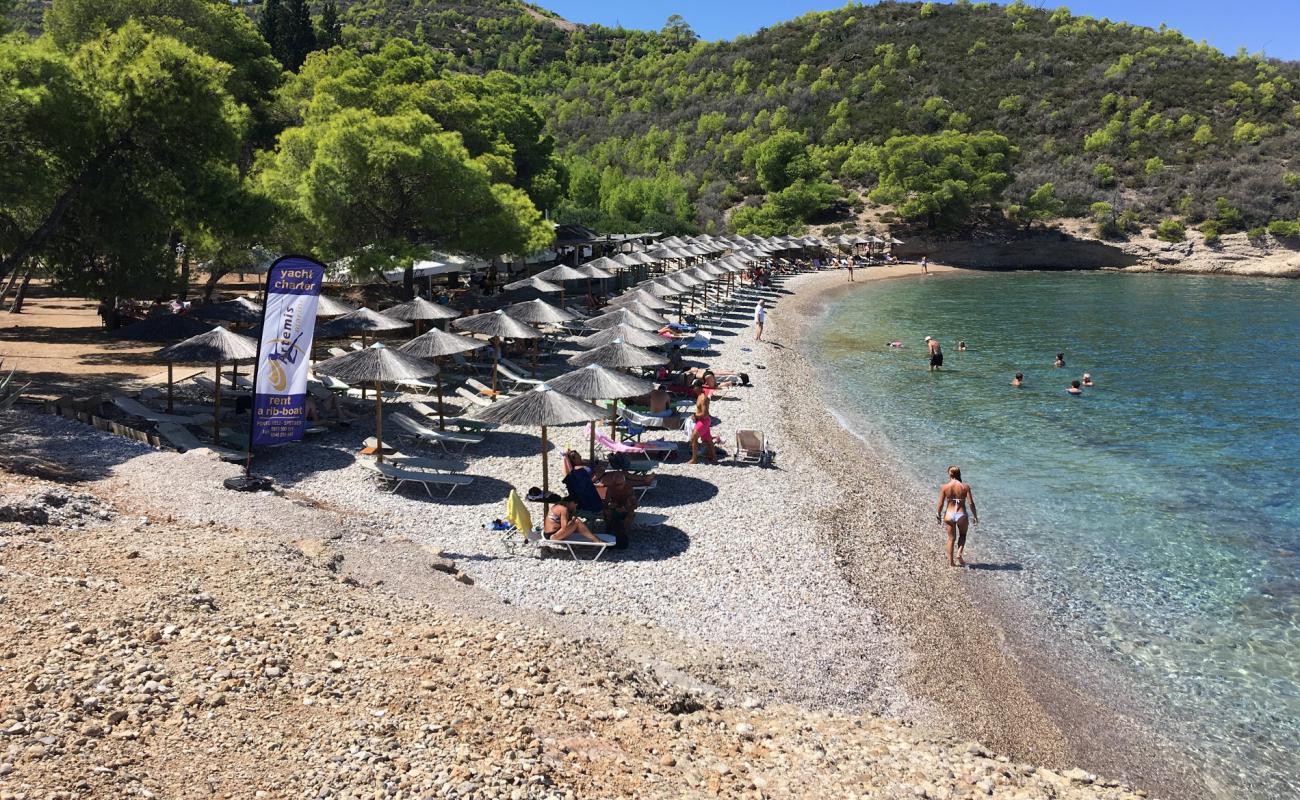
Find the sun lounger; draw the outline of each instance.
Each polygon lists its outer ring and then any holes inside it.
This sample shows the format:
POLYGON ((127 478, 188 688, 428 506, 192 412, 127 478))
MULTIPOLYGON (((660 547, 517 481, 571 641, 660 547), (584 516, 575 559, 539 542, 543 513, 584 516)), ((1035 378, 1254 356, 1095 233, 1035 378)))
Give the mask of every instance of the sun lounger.
POLYGON ((348 351, 338 347, 331 347, 327 349, 328 356, 329 354, 332 357, 338 357, 343 356, 348 354, 348 351))
POLYGON ((763 466, 769 465, 771 459, 770 454, 766 447, 765 435, 759 431, 745 429, 736 431, 736 448, 732 455, 733 461, 737 461, 749 463, 757 463, 763 466))
POLYGON ((595 436, 596 442, 602 449, 609 453, 635 454, 645 456, 658 456, 666 459, 675 456, 678 450, 678 444, 673 442, 661 441, 632 443, 624 442, 617 442, 603 433, 597 432, 595 436))
POLYGON ((491 367, 490 363, 486 364, 479 362, 471 362, 465 358, 462 353, 456 353, 449 356, 456 365, 465 371, 475 375, 479 374, 484 370, 490 371, 491 367))
POLYGON ((516 491, 512 488, 507 504, 504 527, 494 528, 485 525, 485 528, 501 535, 502 542, 512 551, 519 545, 534 546, 540 550, 558 550, 566 552, 575 560, 579 560, 578 555, 579 551, 594 552, 593 562, 599 560, 607 549, 617 543, 615 537, 607 534, 595 534, 599 541, 594 542, 579 535, 560 540, 550 539, 543 534, 540 528, 532 524, 531 517, 526 507, 516 491))
MULTIPOLYGON (((216 389, 216 385, 212 378, 202 375, 196 375, 192 380, 194 384, 210 395, 215 396, 216 389)), ((247 390, 222 386, 221 390, 223 397, 249 396, 252 393, 247 390)))
MULTIPOLYGON (((420 470, 453 474, 463 473, 468 467, 468 463, 461 460, 440 459, 412 456, 389 449, 384 453, 384 463, 405 469, 420 470)), ((372 447, 369 452, 364 452, 363 455, 373 457, 375 453, 372 447)), ((373 436, 368 440, 373 442, 373 436)))
MULTIPOLYGON (((369 400, 373 402, 374 394, 374 389, 369 387, 363 388, 349 388, 346 393, 346 396, 351 399, 369 400), (366 394, 363 398, 363 390, 366 394)), ((383 390, 382 395, 384 401, 394 401, 400 398, 400 393, 387 390, 383 390)))
POLYGON ((390 486, 390 491, 396 493, 405 483, 414 483, 422 486, 430 497, 434 496, 430 487, 435 486, 448 490, 445 497, 449 497, 459 488, 473 483, 473 477, 465 475, 425 472, 384 463, 374 462, 363 462, 369 468, 377 473, 381 482, 390 486))
POLYGON ((506 366, 503 362, 498 365, 498 371, 500 376, 511 383, 514 390, 541 385, 543 381, 535 379, 524 377, 506 366))
POLYGON ((482 407, 488 407, 492 405, 492 400, 483 397, 470 391, 464 387, 457 387, 455 391, 456 395, 461 397, 469 401, 474 405, 482 407))
MULTIPOLYGON (((445 425, 451 426, 463 431, 478 432, 495 429, 496 424, 460 417, 448 417, 444 415, 443 421, 445 425)), ((428 422, 433 423, 438 421, 438 414, 436 410, 423 402, 412 402, 410 406, 411 410, 423 416, 428 422)))
POLYGON ((407 389, 417 393, 431 394, 437 387, 436 383, 415 379, 397 381, 395 385, 402 389, 407 389))
POLYGON ((466 385, 478 392, 485 397, 494 398, 506 394, 506 391, 495 390, 474 378, 467 378, 466 385))
POLYGON ((214 445, 200 440, 183 425, 172 423, 162 423, 157 426, 157 431, 160 436, 167 441, 179 452, 184 453, 193 450, 208 449, 217 455, 222 461, 233 462, 243 461, 247 454, 242 451, 214 445))
POLYGON ((168 423, 178 425, 192 424, 199 425, 210 423, 213 419, 210 414, 206 415, 191 416, 171 414, 156 411, 131 398, 123 396, 112 397, 112 404, 129 415, 154 423, 168 423))
POLYGON ((485 439, 481 435, 458 433, 442 432, 426 427, 415 420, 402 414, 394 414, 389 417, 389 421, 407 434, 415 437, 423 442, 440 445, 450 454, 455 446, 457 454, 462 452, 470 445, 479 444, 485 439))

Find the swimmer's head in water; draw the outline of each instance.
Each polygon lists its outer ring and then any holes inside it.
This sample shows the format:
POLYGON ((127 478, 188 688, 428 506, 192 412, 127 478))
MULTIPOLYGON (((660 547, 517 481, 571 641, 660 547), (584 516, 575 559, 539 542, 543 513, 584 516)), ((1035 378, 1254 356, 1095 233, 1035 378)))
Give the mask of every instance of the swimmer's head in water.
POLYGON ((1075 380, 1071 382, 1071 388, 1077 389, 1081 387, 1081 384, 1079 380, 1075 380))
POLYGON ((1023 374, 1019 372, 1017 372, 1014 377, 1018 381, 1023 381, 1023 374))
POLYGON ((947 471, 949 476, 954 479, 959 481, 963 479, 961 477, 961 473, 960 468, 954 465, 949 467, 947 471))

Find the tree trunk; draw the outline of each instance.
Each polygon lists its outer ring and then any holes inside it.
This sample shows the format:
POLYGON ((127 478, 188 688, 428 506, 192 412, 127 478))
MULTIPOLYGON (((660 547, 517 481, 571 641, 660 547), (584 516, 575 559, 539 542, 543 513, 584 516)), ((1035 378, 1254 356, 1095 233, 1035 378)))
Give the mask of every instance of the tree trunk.
POLYGON ((0 291, 0 303, 6 297, 13 288, 20 274, 20 270, 16 269, 9 274, 9 278, 4 287, 3 291, 0 291))
POLYGON ((210 303, 217 284, 225 271, 214 265, 204 286, 202 297, 202 303, 206 304, 210 303))
POLYGON ((412 263, 404 269, 403 276, 403 296, 405 300, 410 300, 414 298, 414 267, 412 263))
POLYGON ((14 270, 41 247, 58 228, 64 215, 79 191, 87 173, 83 173, 81 177, 67 188, 56 201, 43 223, 12 251, 0 264, 0 277, 14 270))
POLYGON ((185 245, 181 255, 180 286, 178 298, 182 303, 187 300, 190 280, 190 248, 185 245))
POLYGON ((21 313, 23 304, 25 299, 25 295, 34 272, 34 269, 28 268, 19 287, 8 313, 21 313))

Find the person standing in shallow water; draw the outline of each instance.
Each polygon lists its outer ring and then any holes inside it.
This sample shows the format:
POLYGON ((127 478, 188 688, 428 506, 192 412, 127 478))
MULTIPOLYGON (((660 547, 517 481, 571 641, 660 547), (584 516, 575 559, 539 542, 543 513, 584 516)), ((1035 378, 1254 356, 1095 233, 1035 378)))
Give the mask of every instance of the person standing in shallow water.
POLYGON ((930 371, 936 371, 943 365, 943 355, 939 342, 929 335, 925 339, 927 344, 929 357, 929 367, 930 371))
POLYGON ((928 274, 928 257, 923 256, 920 261, 920 265, 922 274, 928 274))
POLYGON ((975 502, 969 485, 963 482, 960 469, 956 466, 949 466, 948 471, 949 480, 942 486, 939 498, 937 515, 947 534, 946 551, 950 566, 966 565, 963 556, 967 533, 970 524, 979 522, 975 502))

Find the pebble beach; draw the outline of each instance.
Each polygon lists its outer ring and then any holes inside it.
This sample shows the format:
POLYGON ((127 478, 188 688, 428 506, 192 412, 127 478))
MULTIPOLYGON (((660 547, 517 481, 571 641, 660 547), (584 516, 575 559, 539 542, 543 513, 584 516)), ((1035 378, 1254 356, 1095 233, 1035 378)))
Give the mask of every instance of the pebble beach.
MULTIPOLYGON (((682 443, 679 455, 656 468, 657 486, 645 496, 640 510, 667 517, 666 524, 636 529, 630 549, 610 552, 598 562, 534 558, 507 548, 483 525, 503 515, 505 492, 541 484, 538 430, 502 427, 463 456, 474 482, 448 499, 430 499, 417 487, 382 492, 356 451, 374 428, 362 409, 348 428, 258 455, 254 471, 276 479, 275 494, 240 494, 220 488, 239 469, 196 451, 182 456, 103 436, 66 421, 27 416, 17 449, 39 447, 44 458, 83 469, 92 491, 166 519, 171 527, 206 541, 225 530, 237 541, 311 542, 309 558, 372 592, 370 613, 381 613, 375 598, 389 598, 409 615, 412 604, 483 624, 539 625, 554 636, 634 662, 662 681, 750 711, 783 703, 824 715, 881 715, 917 729, 917 736, 968 742, 966 757, 983 757, 985 747, 1022 761, 1065 769, 1076 764, 1177 789, 1185 779, 1172 764, 1160 772, 1152 745, 1131 742, 1111 709, 1055 685, 1050 665, 1018 659, 1000 617, 970 597, 972 576, 943 567, 928 504, 888 455, 842 429, 816 394, 816 370, 805 357, 806 328, 828 297, 847 283, 843 272, 797 275, 760 294, 748 293, 713 331, 712 349, 694 363, 749 373, 751 383, 715 400, 712 411, 728 454, 737 429, 763 430, 777 458, 772 469, 752 464, 688 464, 684 431, 666 436, 682 443), (755 343, 749 320, 759 295, 770 307, 764 341, 755 343), (1087 746, 1085 731, 1119 731, 1121 747, 1087 746), (430 560, 447 568, 456 579, 431 587, 430 560)), ((997 781, 977 786, 983 775, 960 791, 898 789, 880 796, 1045 796, 997 781)), ((1126 789, 1081 771, 1050 786, 1062 796, 1129 796, 1126 789)), ((584 428, 552 428, 551 486, 559 485, 561 448, 587 449, 584 428)), ((858 283, 915 274, 913 267, 857 271, 858 283)), ((399 444, 410 455, 441 455, 410 441, 399 444)), ((568 370, 555 358, 543 364, 543 376, 568 370)), ((389 404, 388 413, 403 412, 403 403, 423 397, 409 396, 389 404)), ((520 796, 547 796, 527 788, 520 796)))

